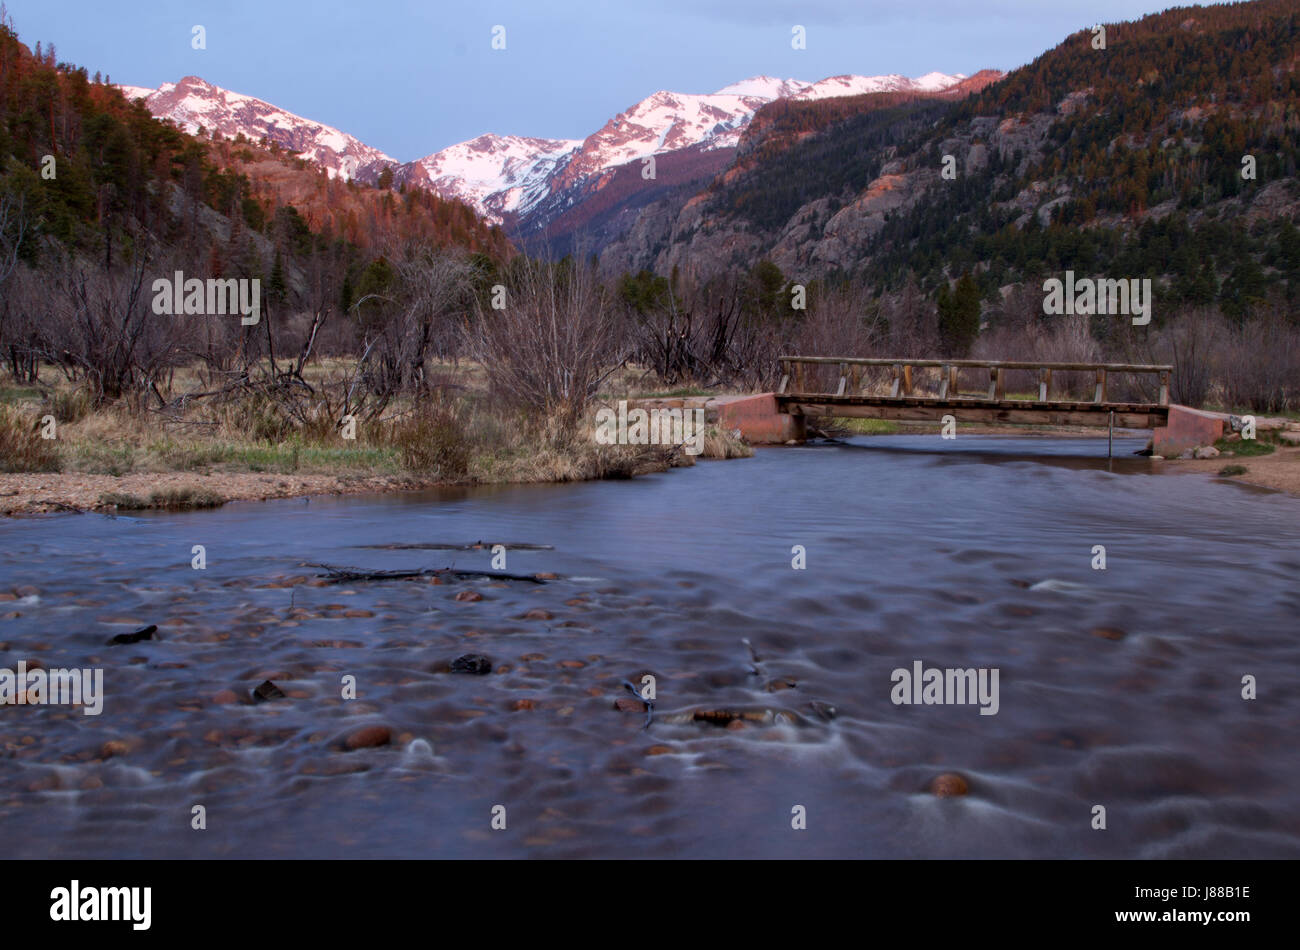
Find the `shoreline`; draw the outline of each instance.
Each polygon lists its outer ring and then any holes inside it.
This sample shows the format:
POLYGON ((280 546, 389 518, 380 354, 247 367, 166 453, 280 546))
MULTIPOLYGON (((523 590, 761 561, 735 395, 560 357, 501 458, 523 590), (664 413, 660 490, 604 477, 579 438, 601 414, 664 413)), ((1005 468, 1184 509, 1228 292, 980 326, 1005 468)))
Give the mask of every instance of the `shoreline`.
POLYGON ((372 475, 273 474, 252 472, 216 472, 204 474, 182 471, 174 472, 136 472, 119 476, 70 472, 0 473, 0 516, 15 517, 62 512, 89 513, 114 513, 133 510, 190 510, 215 507, 234 501, 263 501, 302 497, 411 491, 451 486, 445 483, 408 476, 372 475), (180 504, 148 503, 153 492, 209 491, 220 499, 216 503, 180 504), (112 493, 135 496, 146 504, 125 509, 101 502, 101 496, 112 493))
MULTIPOLYGON (((303 497, 415 491, 462 486, 466 483, 388 474, 291 474, 252 472, 171 472, 136 472, 120 475, 61 472, 0 473, 0 516, 15 517, 63 512, 114 513, 133 510, 193 510, 238 501, 262 501, 303 497), (105 503, 103 495, 131 496, 141 504, 124 507, 105 503), (151 499, 158 492, 162 498, 151 499)), ((1156 468, 1154 474, 1216 474, 1228 464, 1242 464, 1246 473, 1222 478, 1300 498, 1300 447, 1278 447, 1272 455, 1237 458, 1225 455, 1212 459, 1164 459, 1156 468)), ((1106 431, 1067 426, 1050 430, 997 426, 964 434, 977 437, 1106 438, 1106 431)), ((894 434, 912 436, 934 433, 912 429, 894 434)), ((1131 438, 1133 430, 1125 430, 1124 438, 1131 438)), ((869 439, 889 436, 863 435, 869 439)))

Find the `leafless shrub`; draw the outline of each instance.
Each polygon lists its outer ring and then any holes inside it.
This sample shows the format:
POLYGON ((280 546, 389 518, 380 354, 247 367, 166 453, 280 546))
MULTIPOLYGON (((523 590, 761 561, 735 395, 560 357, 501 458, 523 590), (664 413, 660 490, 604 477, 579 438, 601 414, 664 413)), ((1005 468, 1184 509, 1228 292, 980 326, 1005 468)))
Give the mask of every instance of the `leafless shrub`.
POLYGON ((1220 374, 1226 403, 1231 407, 1249 408, 1261 412, 1281 412, 1300 407, 1300 327, 1289 321, 1281 308, 1273 307, 1248 318, 1228 331, 1220 353, 1220 374))
POLYGON ((150 295, 145 286, 146 263, 143 255, 130 264, 107 269, 71 259, 65 261, 54 287, 53 323, 43 334, 42 346, 44 358, 65 368, 71 375, 85 379, 98 404, 117 399, 129 391, 155 391, 161 373, 182 361, 182 352, 177 340, 181 331, 174 317, 159 317, 152 312, 150 295))
POLYGON ((471 271, 467 259, 461 255, 425 248, 394 265, 397 285, 391 295, 379 300, 363 298, 357 305, 361 308, 362 346, 366 356, 364 378, 368 386, 378 395, 389 398, 399 392, 410 390, 425 391, 428 387, 426 362, 431 355, 444 356, 455 352, 460 330, 456 317, 464 313, 470 301, 471 271))
POLYGON ((585 264, 521 262, 505 279, 505 308, 498 310, 480 302, 465 337, 468 354, 483 365, 494 396, 511 405, 554 418, 566 426, 574 424, 608 375, 625 359, 618 342, 616 310, 606 289, 598 282, 594 270, 585 264))

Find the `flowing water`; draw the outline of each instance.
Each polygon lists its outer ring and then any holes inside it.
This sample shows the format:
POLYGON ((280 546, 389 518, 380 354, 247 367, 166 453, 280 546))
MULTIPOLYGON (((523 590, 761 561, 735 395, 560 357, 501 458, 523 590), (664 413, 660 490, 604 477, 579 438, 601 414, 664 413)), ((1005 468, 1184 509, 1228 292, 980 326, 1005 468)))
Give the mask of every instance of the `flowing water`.
POLYGON ((0 706, 0 838, 7 856, 792 857, 1300 857, 1300 641, 1300 501, 1200 476, 1158 476, 1147 459, 1105 459, 1104 441, 891 437, 779 450, 628 481, 232 504, 216 511, 132 516, 58 515, 0 523, 0 591, 24 590, 0 607, 0 667, 102 668, 103 714, 58 706, 0 706), (923 666, 999 670, 997 715, 973 705, 895 705, 891 672, 923 666), (505 543, 510 574, 556 573, 546 584, 487 578, 322 583, 316 563, 369 569, 492 568, 490 549, 447 550, 474 542, 505 543), (623 683, 651 675, 657 688, 652 721, 641 711, 623 683), (348 750, 344 739, 371 724, 389 728, 391 743, 348 750), (937 798, 928 788, 942 772, 963 775, 969 794, 937 798), (465 653, 487 656, 491 673, 450 673, 448 664, 465 653), (248 693, 270 678, 287 696, 253 704, 248 693), (155 623, 157 638, 119 646, 108 640, 155 623), (1243 699, 1243 676, 1255 677, 1258 698, 1243 699), (1094 570, 1094 545, 1105 546, 1106 570, 1094 570), (194 545, 204 546, 206 570, 193 569, 194 545))

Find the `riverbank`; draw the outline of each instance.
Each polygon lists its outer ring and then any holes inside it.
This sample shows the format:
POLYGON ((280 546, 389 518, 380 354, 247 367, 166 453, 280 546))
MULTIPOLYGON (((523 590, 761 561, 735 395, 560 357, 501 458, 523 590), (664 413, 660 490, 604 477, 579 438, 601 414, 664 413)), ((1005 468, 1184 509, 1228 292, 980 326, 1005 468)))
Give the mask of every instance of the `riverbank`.
MULTIPOLYGON (((123 400, 95 407, 83 391, 66 384, 48 388, 0 386, 0 515, 65 511, 119 511, 216 507, 228 501, 415 490, 441 486, 571 482, 630 477, 692 464, 697 460, 752 456, 752 449, 734 434, 706 425, 693 455, 684 446, 598 444, 593 419, 562 420, 553 413, 531 411, 494 399, 474 366, 456 367, 456 383, 415 398, 396 398, 351 415, 324 396, 341 388, 325 368, 307 378, 322 397, 309 398, 254 384, 214 399, 175 397, 157 405, 123 400)), ((636 385, 625 373, 602 399, 621 398, 636 385)), ((187 380, 168 391, 194 391, 201 381, 187 380)))
MULTIPOLYGON (((76 511, 179 510, 220 506, 226 502, 329 495, 410 491, 442 486, 569 482, 632 477, 708 459, 747 457, 754 451, 738 433, 711 414, 699 455, 688 455, 681 446, 597 445, 593 419, 563 425, 496 404, 473 366, 444 367, 458 382, 451 396, 440 392, 418 403, 394 401, 381 413, 344 432, 320 406, 287 402, 272 392, 250 389, 216 401, 182 400, 157 408, 119 403, 93 408, 82 392, 66 384, 47 391, 18 387, 0 388, 0 516, 76 511)), ((1222 474, 1247 484, 1300 496, 1300 449, 1280 446, 1276 454, 1233 458, 1227 445, 1219 458, 1154 462, 1156 472, 1222 474)), ((809 429, 810 436, 835 438, 938 434, 939 424, 844 418, 809 429)), ((656 381, 628 371, 611 383, 598 402, 626 399, 677 406, 709 401, 705 391, 645 392, 656 381)), ((960 426, 959 437, 1106 438, 1105 428, 1046 426, 960 426)), ((311 381, 324 389, 324 375, 311 381)))
POLYGON ((7 516, 65 511, 126 511, 152 508, 176 510, 218 506, 228 501, 280 499, 294 497, 417 490, 434 486, 438 483, 405 476, 360 475, 289 475, 245 473, 144 472, 120 475, 53 472, 49 473, 0 473, 0 513, 7 516))
MULTIPOLYGON (((120 475, 75 472, 0 473, 0 515, 11 516, 66 511, 98 511, 117 512, 145 509, 184 509, 212 507, 231 501, 259 501, 299 497, 425 490, 452 483, 433 478, 397 473, 302 473, 235 471, 177 471, 134 472, 120 475)), ((1300 497, 1300 447, 1278 447, 1271 455, 1238 458, 1222 455, 1212 459, 1172 459, 1152 462, 1156 473, 1218 475, 1237 465, 1246 471, 1223 476, 1235 481, 1300 497)), ((1064 427, 1055 428, 991 427, 964 436, 1072 437, 1106 438, 1105 430, 1064 427)), ((645 463, 637 475, 693 463, 689 455, 645 463)), ((907 427, 895 434, 933 435, 919 427, 907 427)), ((740 454, 733 444, 733 457, 740 454)))

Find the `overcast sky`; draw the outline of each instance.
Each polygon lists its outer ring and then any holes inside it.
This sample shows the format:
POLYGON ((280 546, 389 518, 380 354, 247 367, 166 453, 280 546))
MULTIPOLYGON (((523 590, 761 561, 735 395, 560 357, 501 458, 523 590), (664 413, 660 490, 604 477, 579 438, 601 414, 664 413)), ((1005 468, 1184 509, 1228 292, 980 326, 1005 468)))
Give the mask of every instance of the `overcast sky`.
POLYGON ((836 74, 973 73, 982 68, 1012 69, 1031 60, 1072 32, 1100 22, 1134 19, 1168 6, 1153 0, 820 0, 788 4, 770 0, 574 0, 564 3, 485 0, 309 0, 5 0, 19 37, 28 44, 55 42, 58 58, 106 73, 117 83, 154 87, 190 74, 343 130, 405 162, 486 132, 562 138, 584 138, 621 110, 661 88, 702 94, 758 73, 812 81, 836 74), (207 50, 191 49, 191 30, 196 23, 206 28, 207 50), (791 30, 796 24, 806 28, 807 49, 791 49, 791 30), (492 50, 492 28, 505 26, 506 50, 492 50))

